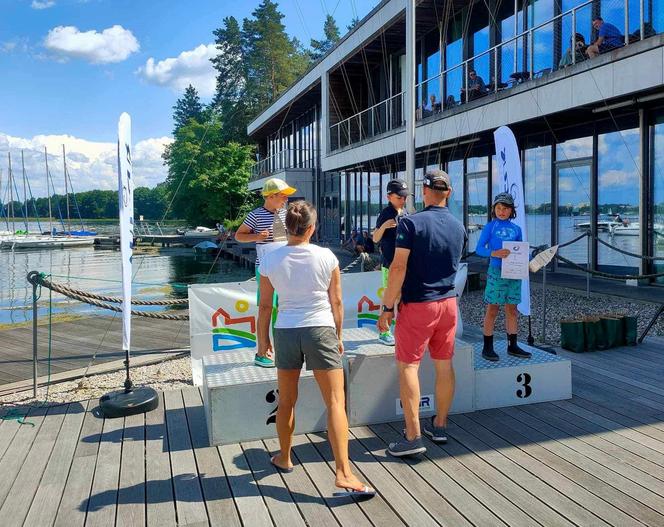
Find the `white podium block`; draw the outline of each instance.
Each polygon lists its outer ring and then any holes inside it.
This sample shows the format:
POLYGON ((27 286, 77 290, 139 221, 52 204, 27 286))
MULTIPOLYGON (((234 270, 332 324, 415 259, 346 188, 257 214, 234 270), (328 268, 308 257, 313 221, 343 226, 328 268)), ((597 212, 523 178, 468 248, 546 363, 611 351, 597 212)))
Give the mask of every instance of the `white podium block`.
MULTIPOLYGON (((394 348, 377 342, 377 332, 365 329, 349 329, 344 331, 345 358, 347 377, 346 381, 347 397, 346 402, 350 426, 389 422, 404 418, 400 400, 398 376, 394 354, 394 348)), ((469 344, 457 339, 453 361, 456 377, 456 387, 451 413, 459 413, 473 411, 475 374, 473 367, 473 347, 469 344)), ((427 352, 420 365, 419 373, 421 390, 420 414, 424 417, 436 414, 434 387, 435 383, 435 372, 433 364, 427 352)))
MULTIPOLYGON (((275 368, 267 369, 253 365, 254 353, 249 351, 229 351, 203 357, 203 395, 210 445, 231 443, 276 437, 276 429, 275 420, 278 403, 277 372, 275 368)), ((312 372, 303 369, 300 377, 298 401, 295 410, 296 433, 308 433, 326 430, 326 410, 312 372)))
POLYGON ((477 410, 567 399, 572 398, 571 362, 556 355, 548 353, 521 343, 518 345, 523 349, 532 353, 532 357, 526 360, 507 355, 507 342, 498 340, 494 345, 496 353, 501 357, 498 362, 487 361, 481 357, 482 343, 474 343, 476 377, 475 382, 475 405, 477 410))

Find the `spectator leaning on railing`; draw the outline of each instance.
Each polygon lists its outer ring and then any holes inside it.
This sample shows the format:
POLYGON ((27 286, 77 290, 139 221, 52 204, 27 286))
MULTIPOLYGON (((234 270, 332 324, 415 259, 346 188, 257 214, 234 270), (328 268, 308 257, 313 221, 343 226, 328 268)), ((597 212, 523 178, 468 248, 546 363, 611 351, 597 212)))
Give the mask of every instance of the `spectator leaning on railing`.
POLYGON ((612 24, 606 22, 600 17, 595 17, 592 22, 593 27, 598 33, 598 37, 595 42, 588 46, 586 52, 589 58, 593 58, 601 54, 624 45, 624 37, 618 28, 612 24))

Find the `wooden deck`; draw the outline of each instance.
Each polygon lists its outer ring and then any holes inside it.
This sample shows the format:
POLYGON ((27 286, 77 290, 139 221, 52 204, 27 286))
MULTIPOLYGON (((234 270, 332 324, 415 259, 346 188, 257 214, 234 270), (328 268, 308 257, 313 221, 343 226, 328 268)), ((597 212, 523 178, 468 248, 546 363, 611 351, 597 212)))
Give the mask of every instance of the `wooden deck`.
MULTIPOLYGON (((122 352, 122 328, 120 316, 92 316, 68 322, 56 322, 51 327, 51 374, 87 367, 94 355, 94 364, 125 358, 122 352)), ((172 321, 134 317, 132 321, 132 354, 138 356, 168 350, 182 349, 189 346, 189 321, 172 321)), ((0 385, 32 378, 33 349, 32 344, 32 326, 28 325, 0 331, 0 385)), ((48 355, 49 329, 47 325, 39 325, 38 330, 38 376, 46 375, 48 367, 47 361, 48 355)))
POLYGON ((350 450, 356 471, 380 492, 370 502, 333 498, 332 456, 324 434, 300 435, 295 440, 295 471, 290 474, 277 474, 269 463, 269 454, 279 449, 276 440, 208 447, 201 397, 197 389, 164 392, 159 411, 124 419, 104 420, 95 416, 95 400, 48 409, 32 409, 27 419, 34 427, 6 419, 0 425, 0 514, 3 526, 141 526, 270 525, 299 526, 424 525, 529 526, 664 525, 664 338, 651 338, 641 347, 580 355, 564 353, 573 360, 574 399, 566 401, 478 412, 451 417, 449 443, 438 447, 427 441, 428 453, 420 459, 398 460, 385 455, 386 443, 400 435, 401 423, 352 428, 350 450))

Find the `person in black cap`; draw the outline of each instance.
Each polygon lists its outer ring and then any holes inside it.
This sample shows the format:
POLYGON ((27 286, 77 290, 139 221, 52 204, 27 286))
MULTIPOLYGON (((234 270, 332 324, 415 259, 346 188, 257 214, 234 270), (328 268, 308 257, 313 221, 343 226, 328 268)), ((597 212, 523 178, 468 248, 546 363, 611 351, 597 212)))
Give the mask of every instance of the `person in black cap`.
POLYGON ((463 224, 452 215, 447 206, 452 189, 449 175, 439 169, 425 173, 423 192, 424 210, 402 219, 397 227, 395 253, 390 269, 388 286, 383 295, 381 313, 378 322, 379 331, 387 330, 393 320, 397 299, 401 297, 395 335, 395 353, 400 386, 400 396, 406 424, 405 437, 389 445, 388 452, 397 457, 422 453, 427 450, 421 439, 419 417, 420 389, 418 373, 420 362, 427 348, 434 364, 436 374, 435 389, 436 415, 424 423, 423 432, 435 442, 447 442, 446 429, 447 417, 454 395, 454 372, 452 364, 457 322, 457 301, 454 289, 456 274, 467 238, 463 224))
MULTIPOLYGON (((406 183, 399 179, 391 179, 387 185, 387 196, 388 204, 382 211, 377 220, 375 229, 373 235, 373 241, 380 244, 382 256, 382 286, 384 290, 387 286, 389 269, 391 263, 394 256, 396 236, 396 228, 400 219, 407 215, 405 208, 406 199, 409 193, 406 183)), ((380 332, 379 337, 380 342, 389 345, 394 345, 395 341, 389 327, 386 331, 380 332)))

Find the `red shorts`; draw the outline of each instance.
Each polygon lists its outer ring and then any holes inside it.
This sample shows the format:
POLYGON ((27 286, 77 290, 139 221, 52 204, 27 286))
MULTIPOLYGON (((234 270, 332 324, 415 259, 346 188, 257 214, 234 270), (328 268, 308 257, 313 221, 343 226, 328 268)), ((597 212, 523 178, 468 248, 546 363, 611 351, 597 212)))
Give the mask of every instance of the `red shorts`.
POLYGON ((408 363, 420 362, 428 345, 432 360, 449 360, 453 357, 457 319, 457 297, 452 297, 430 302, 402 304, 399 310, 395 331, 396 351, 396 358, 399 362, 408 363))

